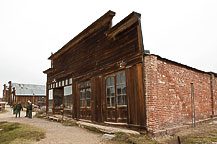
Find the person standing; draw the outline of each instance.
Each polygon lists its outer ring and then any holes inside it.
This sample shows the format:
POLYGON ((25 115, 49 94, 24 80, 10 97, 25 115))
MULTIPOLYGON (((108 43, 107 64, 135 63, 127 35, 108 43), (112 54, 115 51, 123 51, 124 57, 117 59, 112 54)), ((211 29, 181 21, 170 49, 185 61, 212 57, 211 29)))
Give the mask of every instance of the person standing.
POLYGON ((16 107, 17 103, 15 102, 12 107, 13 109, 13 115, 16 114, 16 107))
POLYGON ((16 103, 15 109, 16 115, 16 119, 17 117, 18 114, 20 118, 20 111, 24 109, 23 108, 21 102, 19 101, 17 105, 16 103))
POLYGON ((30 101, 28 100, 26 107, 26 116, 24 117, 28 117, 29 111, 29 105, 30 101))
POLYGON ((29 101, 28 110, 28 117, 31 118, 32 118, 32 105, 31 101, 29 101))

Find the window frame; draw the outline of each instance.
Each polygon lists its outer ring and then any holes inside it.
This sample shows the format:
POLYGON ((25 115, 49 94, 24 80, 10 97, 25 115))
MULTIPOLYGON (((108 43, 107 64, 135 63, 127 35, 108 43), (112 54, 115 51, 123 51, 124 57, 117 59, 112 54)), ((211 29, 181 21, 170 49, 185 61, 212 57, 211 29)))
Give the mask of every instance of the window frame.
POLYGON ((115 73, 111 75, 106 76, 105 79, 106 96, 106 104, 107 108, 123 107, 127 106, 127 86, 126 77, 126 73, 125 71, 122 71, 115 73), (108 93, 107 92, 108 88, 112 88, 111 87, 115 89, 114 101, 114 105, 112 105, 111 99, 111 95, 110 98, 110 104, 108 105, 107 101, 108 95, 107 95, 108 93), (107 79, 113 77, 114 79, 114 84, 112 87, 111 85, 107 86, 107 79), (120 105, 118 99, 119 97, 123 98, 123 101, 120 105), (126 80, 122 81, 121 74, 123 74, 124 72, 125 79, 126 80), (120 83, 117 82, 117 75, 120 75, 120 83), (122 87, 121 88, 121 92, 119 95, 118 90, 118 86, 122 87), (125 87, 125 93, 122 93, 122 92, 125 87))
POLYGON ((79 89, 79 96, 80 108, 91 108, 91 97, 92 99, 91 95, 91 82, 90 81, 87 81, 83 82, 78 85, 79 89), (89 91, 90 93, 90 95, 88 99, 87 98, 87 91, 89 91), (85 95, 81 97, 81 90, 84 94, 85 95), (90 105, 86 104, 89 103, 86 101, 90 101, 89 102, 90 105))

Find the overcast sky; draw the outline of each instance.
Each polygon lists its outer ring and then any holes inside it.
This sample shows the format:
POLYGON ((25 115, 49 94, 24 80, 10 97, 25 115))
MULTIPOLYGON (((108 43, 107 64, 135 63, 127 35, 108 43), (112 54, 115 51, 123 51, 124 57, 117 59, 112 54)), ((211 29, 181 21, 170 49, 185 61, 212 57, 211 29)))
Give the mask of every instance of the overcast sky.
POLYGON ((128 0, 111 0, 107 1, 103 0, 50 0, 0 0, 0 91, 0 97, 2 96, 3 84, 10 80, 17 83, 40 84, 46 84, 46 75, 42 72, 50 67, 50 62, 47 58, 50 56, 51 52, 55 52, 58 50, 80 32, 109 10, 116 12, 116 15, 113 20, 114 25, 133 11, 141 13, 141 19, 143 36, 144 48, 154 54, 205 71, 210 71, 217 72, 217 0, 128 0))

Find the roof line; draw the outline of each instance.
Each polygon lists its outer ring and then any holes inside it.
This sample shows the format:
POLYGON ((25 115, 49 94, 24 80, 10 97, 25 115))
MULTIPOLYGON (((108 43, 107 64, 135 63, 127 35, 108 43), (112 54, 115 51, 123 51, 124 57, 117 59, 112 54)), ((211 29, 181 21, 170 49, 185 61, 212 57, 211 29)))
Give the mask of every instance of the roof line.
POLYGON ((85 37, 89 35, 95 31, 95 30, 97 30, 92 28, 97 27, 97 25, 101 23, 103 26, 103 21, 104 23, 110 21, 111 21, 114 16, 115 16, 115 12, 114 12, 110 10, 102 16, 90 25, 76 36, 66 44, 60 49, 49 57, 48 59, 50 59, 50 60, 54 58, 59 56, 60 55, 64 52, 68 50, 73 45, 74 45, 80 41, 85 37))
MULTIPOLYGON (((170 60, 166 58, 164 58, 158 55, 154 54, 148 54, 151 55, 158 57, 156 58, 162 59, 175 64, 178 65, 180 65, 186 68, 188 68, 192 70, 198 71, 202 73, 210 74, 214 74, 217 78, 217 73, 212 72, 208 72, 194 68, 184 64, 176 62, 177 61, 170 60)), ((146 55, 145 53, 144 56, 146 55)))

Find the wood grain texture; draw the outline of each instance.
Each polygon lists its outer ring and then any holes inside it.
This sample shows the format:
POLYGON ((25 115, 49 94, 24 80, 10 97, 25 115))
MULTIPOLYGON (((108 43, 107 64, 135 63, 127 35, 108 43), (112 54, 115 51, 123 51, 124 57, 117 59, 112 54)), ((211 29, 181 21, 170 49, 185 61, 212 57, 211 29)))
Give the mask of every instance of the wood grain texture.
MULTIPOLYGON (((112 28, 111 26, 112 21, 103 21, 103 25, 93 27, 89 27, 90 34, 86 34, 77 42, 73 44, 66 44, 68 48, 63 50, 59 50, 51 59, 53 63, 53 68, 44 71, 47 75, 48 84, 51 84, 54 79, 58 82, 69 78, 73 78, 72 87, 72 101, 73 107, 71 117, 78 119, 85 119, 101 123, 105 121, 127 123, 131 125, 144 126, 145 124, 143 76, 143 55, 142 38, 140 24, 140 15, 136 13, 132 13, 112 28), (127 97, 127 105, 111 107, 107 107, 106 102, 106 85, 105 81, 108 76, 116 74, 120 72, 126 72, 127 97), (80 107, 80 93, 79 84, 86 81, 90 81, 91 85, 91 107, 80 107)), ((73 40, 69 42, 73 43, 73 40)))

